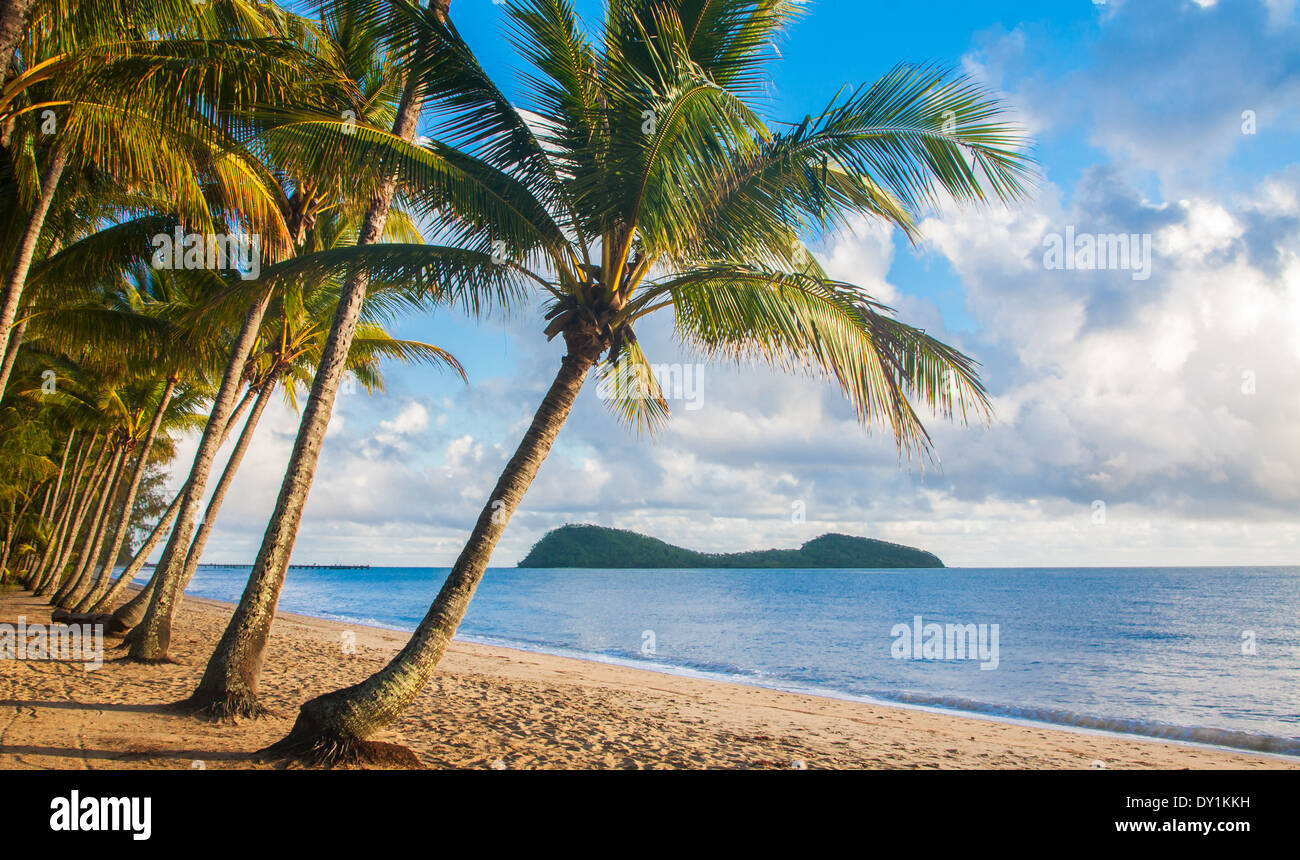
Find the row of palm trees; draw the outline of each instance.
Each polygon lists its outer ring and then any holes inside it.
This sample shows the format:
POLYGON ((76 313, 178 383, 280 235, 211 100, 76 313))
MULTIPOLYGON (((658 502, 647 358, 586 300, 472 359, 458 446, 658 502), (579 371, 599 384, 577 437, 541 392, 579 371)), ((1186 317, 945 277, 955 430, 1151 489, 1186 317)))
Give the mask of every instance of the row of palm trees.
MULTIPOLYGON (((485 71, 452 22, 449 0, 319 0, 304 11, 238 0, 0 0, 0 160, 5 287, 0 309, 3 557, 0 566, 67 611, 109 613, 133 660, 165 661, 180 599, 199 561, 235 471, 274 389, 301 408, 299 431, 246 589, 185 710, 211 719, 260 716, 258 685, 270 629, 337 393, 348 373, 375 390, 387 359, 462 369, 437 346, 392 338, 383 326, 402 313, 457 312, 472 320, 500 310, 541 313, 539 328, 566 348, 557 373, 430 609, 403 651, 367 681, 305 702, 290 735, 266 752, 321 762, 364 760, 384 750, 368 739, 403 713, 428 682, 461 620, 494 551, 590 374, 606 377, 648 365, 635 331, 647 316, 669 312, 683 344, 713 358, 810 373, 838 385, 865 426, 885 426, 903 454, 930 453, 918 406, 959 421, 989 414, 974 360, 897 318, 858 286, 829 277, 803 243, 862 216, 884 219, 914 240, 925 208, 945 200, 976 204, 1020 198, 1033 173, 1025 142, 997 99, 966 79, 932 68, 900 66, 872 85, 841 93, 817 115, 776 127, 764 117, 774 45, 803 10, 796 0, 625 0, 609 3, 599 28, 584 27, 567 0, 513 0, 502 7, 527 74, 511 97, 485 71), (258 260, 175 268, 156 266, 156 237, 171 235, 257 236, 258 260), (182 490, 168 503, 139 490, 171 460, 182 435, 199 436, 182 490), (163 547, 147 585, 117 605, 158 545, 163 547), (214 485, 210 485, 224 441, 237 438, 214 485), (131 534, 141 539, 120 574, 117 561, 131 534)), ((614 385, 613 410, 626 423, 653 432, 669 417, 663 394, 614 385)))

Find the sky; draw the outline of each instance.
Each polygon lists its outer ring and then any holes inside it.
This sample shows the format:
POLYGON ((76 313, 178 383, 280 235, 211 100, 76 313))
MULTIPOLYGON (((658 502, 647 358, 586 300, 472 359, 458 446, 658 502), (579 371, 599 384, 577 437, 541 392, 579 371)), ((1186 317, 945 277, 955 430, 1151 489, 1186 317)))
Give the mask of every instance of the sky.
MULTIPOLYGON (((838 389, 815 379, 706 361, 674 342, 670 318, 658 315, 637 331, 650 359, 686 375, 668 429, 650 440, 617 423, 590 381, 493 558, 493 566, 513 566, 548 529, 573 522, 628 528, 704 552, 794 546, 828 531, 873 537, 926 548, 954 567, 1299 564, 1300 553, 1300 134, 1300 17, 1295 0, 1173 0, 889 3, 820 0, 781 42, 764 115, 775 124, 815 115, 842 89, 871 83, 899 62, 932 63, 966 73, 998 93, 1033 138, 1042 176, 1032 198, 1012 207, 943 208, 927 214, 915 246, 889 227, 861 220, 843 234, 808 238, 831 275, 863 286, 900 316, 977 358, 995 410, 989 425, 962 426, 927 418, 938 462, 901 459, 889 435, 860 427, 838 389), (1081 244, 1096 236, 1123 236, 1127 266, 1093 268, 1081 244)), ((547 343, 535 313, 482 322, 445 311, 400 322, 395 333, 449 348, 467 368, 469 385, 441 370, 389 367, 385 394, 344 393, 338 401, 295 550, 294 563, 450 566, 560 362, 562 343, 547 343)), ((268 410, 206 551, 205 562, 251 563, 270 515, 297 427, 297 416, 278 401, 268 410)), ((502 8, 487 0, 454 0, 451 17, 512 98, 521 65, 504 36, 502 8)), ((576 8, 589 25, 600 22, 602 3, 580 0, 576 8)), ((171 480, 178 489, 195 444, 184 444, 171 480)))

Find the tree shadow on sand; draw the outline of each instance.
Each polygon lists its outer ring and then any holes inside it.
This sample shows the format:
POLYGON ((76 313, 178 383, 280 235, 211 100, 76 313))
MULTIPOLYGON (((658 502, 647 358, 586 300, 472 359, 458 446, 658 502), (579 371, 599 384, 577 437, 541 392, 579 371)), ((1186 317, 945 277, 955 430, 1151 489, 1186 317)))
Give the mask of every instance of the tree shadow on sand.
POLYGON ((237 751, 166 749, 101 750, 60 747, 5 745, 0 747, 0 753, 17 756, 26 755, 45 756, 72 759, 89 759, 111 761, 126 761, 150 759, 176 759, 184 762, 185 767, 193 769, 193 762, 213 762, 217 761, 248 762, 252 760, 249 752, 237 751))
POLYGON ((54 701, 46 700, 27 700, 5 699, 0 701, 0 707, 60 709, 65 710, 77 710, 110 711, 167 715, 178 713, 172 704, 141 704, 84 702, 65 700, 54 701))

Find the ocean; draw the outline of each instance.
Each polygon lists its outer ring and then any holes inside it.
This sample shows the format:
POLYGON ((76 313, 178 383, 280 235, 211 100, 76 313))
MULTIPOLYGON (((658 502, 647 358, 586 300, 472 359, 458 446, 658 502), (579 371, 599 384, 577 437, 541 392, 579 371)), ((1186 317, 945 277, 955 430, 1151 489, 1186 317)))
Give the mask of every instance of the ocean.
MULTIPOLYGON (((1300 756, 1300 567, 1195 568, 1124 568, 869 570, 627 570, 489 569, 457 637, 464 640, 792 691, 1300 756)), ((365 570, 290 569, 280 609, 328 619, 409 631, 415 628, 448 571, 444 568, 373 568, 365 570)), ((200 567, 189 594, 237 602, 248 567, 200 567)))

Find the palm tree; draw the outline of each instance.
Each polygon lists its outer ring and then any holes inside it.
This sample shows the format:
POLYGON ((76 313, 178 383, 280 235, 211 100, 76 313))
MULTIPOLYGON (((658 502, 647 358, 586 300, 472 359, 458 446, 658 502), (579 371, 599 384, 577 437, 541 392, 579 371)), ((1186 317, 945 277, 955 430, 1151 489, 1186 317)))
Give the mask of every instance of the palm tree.
MULTIPOLYGON (((37 596, 48 594, 48 587, 54 571, 53 563, 62 554, 62 545, 67 532, 89 446, 84 436, 77 441, 75 457, 67 474, 66 492, 63 496, 55 495, 49 513, 49 523, 45 541, 44 551, 28 579, 28 585, 37 596)), ((80 429, 73 425, 70 435, 75 435, 80 429)))
POLYGON ((128 490, 120 504, 121 513, 112 541, 103 555, 102 568, 93 588, 74 608, 75 612, 105 613, 111 609, 161 537, 160 530, 168 527, 180 505, 175 499, 165 510, 124 571, 113 580, 113 572, 121 555, 128 535, 136 521, 144 512, 138 509, 142 500, 139 494, 144 477, 151 467, 170 462, 174 458, 176 445, 173 434, 182 435, 201 427, 204 421, 203 409, 212 391, 202 386, 178 387, 170 376, 160 384, 155 383, 152 395, 157 400, 144 402, 155 403, 152 419, 147 427, 138 428, 143 434, 128 490))
POLYGON ((0 0, 0 81, 4 80, 8 68, 35 0, 0 0))
MULTIPOLYGON (((111 0, 88 0, 73 4, 50 3, 46 14, 28 16, 14 74, 0 95, 0 158, 10 170, 0 171, 15 204, 0 213, 6 278, 0 298, 0 341, 6 356, 15 355, 13 334, 24 334, 26 318, 12 329, 17 307, 29 300, 31 266, 40 246, 54 244, 44 228, 60 197, 93 202, 95 197, 68 190, 69 180, 89 174, 108 182, 116 193, 130 195, 135 206, 173 215, 188 229, 211 234, 231 225, 257 236, 272 259, 289 245, 289 231, 269 190, 273 184, 256 159, 239 142, 245 111, 257 103, 282 101, 319 88, 316 60, 303 43, 301 20, 272 6, 238 0, 197 6, 181 2, 116 3, 111 0), (51 133, 33 119, 57 114, 51 133)), ((188 543, 191 513, 202 494, 212 459, 233 410, 241 370, 265 304, 254 301, 248 311, 196 457, 169 546, 188 543)), ((77 537, 82 515, 79 507, 63 536, 73 538, 55 554, 56 576, 63 576, 61 561, 77 537)))
POLYGON ((50 504, 54 486, 61 481, 72 439, 71 432, 67 432, 61 461, 57 467, 50 455, 55 453, 57 428, 51 425, 46 409, 24 408, 12 404, 0 410, 0 432, 6 443, 0 450, 0 522, 4 523, 0 535, 0 580, 7 581, 11 578, 10 561, 27 561, 34 550, 33 542, 40 537, 28 525, 29 512, 38 497, 45 496, 40 511, 42 520, 50 504))
POLYGON ((134 456, 135 460, 122 501, 122 512, 106 548, 104 564, 96 575, 92 566, 86 587, 71 594, 66 602, 71 604, 74 611, 85 612, 107 591, 114 564, 120 552, 130 523, 136 497, 149 461, 149 456, 178 381, 176 377, 169 376, 159 392, 154 385, 132 387, 131 394, 144 395, 138 398, 123 398, 123 428, 126 436, 124 466, 134 456))
POLYGON ((121 452, 120 437, 102 397, 103 376, 92 368, 84 368, 64 357, 46 354, 41 361, 59 366, 52 391, 46 390, 44 377, 30 373, 23 360, 24 386, 20 398, 10 401, 10 410, 24 401, 37 403, 55 413, 83 433, 68 490, 60 514, 52 548, 48 542, 36 590, 38 596, 56 595, 61 599, 77 580, 85 566, 89 549, 101 525, 106 493, 110 492, 119 464, 121 452), (75 557, 76 561, 69 577, 66 564, 75 557))
MULTIPOLYGON (((292 520, 295 532, 339 384, 346 370, 351 344, 366 296, 368 280, 363 272, 349 276, 341 292, 330 335, 326 341, 285 478, 273 523, 283 525, 292 520)), ((284 220, 296 226, 295 243, 301 251, 307 227, 347 189, 326 181, 341 164, 357 166, 364 175, 364 161, 338 159, 346 149, 338 142, 314 153, 314 161, 284 147, 283 140, 302 128, 331 129, 346 138, 383 134, 363 121, 374 104, 370 99, 348 103, 352 115, 342 119, 338 113, 303 117, 289 116, 286 121, 267 123, 262 144, 272 151, 282 170, 296 181, 295 193, 282 202, 293 211, 284 220)), ((158 564, 157 583, 141 624, 129 634, 130 659, 155 662, 167 659, 172 619, 187 584, 182 555, 172 552, 179 534, 188 539, 186 510, 183 506, 168 546, 158 564)), ((381 242, 397 186, 395 177, 384 175, 388 163, 380 160, 379 181, 360 185, 370 192, 352 251, 381 242)), ((418 38, 413 60, 399 68, 407 77, 393 116, 392 140, 409 143, 415 136, 423 89, 423 40, 418 38)), ((285 537, 268 532, 252 574, 254 581, 279 577, 267 590, 277 596, 289 558, 278 553, 285 545, 285 537)), ((395 0, 379 17, 394 29, 393 39, 412 29, 406 22, 420 11, 403 0, 395 0)), ((349 22, 365 25, 374 33, 376 5, 365 0, 327 4, 348 14, 349 22)), ((263 288, 262 309, 277 281, 288 282, 298 271, 293 257, 272 267, 263 277, 269 286, 263 288)), ((436 0, 427 12, 436 20, 444 16, 449 0, 436 0)), ((339 51, 339 75, 353 74, 346 51, 339 51)), ((383 98, 390 88, 382 82, 372 98, 383 98)), ((332 254, 328 250, 306 255, 309 260, 332 254)), ((328 21, 321 29, 328 34, 328 21)))
MULTIPOLYGON (((145 541, 109 591, 109 596, 114 600, 132 582, 164 535, 168 535, 185 502, 190 496, 190 486, 187 480, 162 515, 145 541)), ((154 573, 143 587, 130 599, 113 610, 105 632, 116 635, 130 632, 143 620, 163 572, 162 568, 155 564, 154 573)), ((256 396, 256 391, 250 386, 239 399, 224 426, 216 442, 217 449, 223 446, 256 396)), ((94 612, 105 612, 111 609, 112 600, 104 599, 94 608, 94 612)))
MULTIPOLYGON (((113 571, 131 525, 138 495, 144 476, 157 451, 155 444, 162 433, 164 439, 173 433, 183 434, 201 428, 204 418, 197 408, 207 393, 202 387, 188 386, 180 389, 180 369, 161 379, 149 379, 123 388, 119 395, 122 405, 122 423, 128 457, 134 456, 135 462, 120 504, 121 513, 102 555, 103 560, 97 576, 92 566, 86 587, 73 592, 65 602, 75 612, 88 612, 106 598, 110 603, 118 596, 109 592, 113 571)), ((172 445, 163 445, 169 458, 172 445)))
POLYGON ((94 584, 98 558, 102 550, 110 518, 135 441, 129 429, 129 419, 119 384, 100 368, 89 366, 82 368, 78 379, 67 379, 62 389, 50 396, 69 404, 76 403, 85 413, 96 415, 98 425, 107 438, 105 450, 110 451, 107 470, 102 487, 98 494, 71 573, 55 592, 51 604, 66 609, 74 607, 94 584))
MULTIPOLYGON (((402 160, 414 177, 454 162, 484 190, 474 207, 440 199, 435 223, 463 249, 502 250, 544 290, 546 334, 566 346, 559 370, 434 602, 407 645, 390 663, 362 683, 305 702, 290 735, 265 753, 324 761, 359 759, 375 751, 366 739, 403 712, 428 682, 465 612, 496 544, 528 489, 593 367, 608 380, 629 373, 652 379, 634 329, 645 316, 671 308, 680 340, 712 356, 817 373, 839 385, 864 425, 887 425, 902 453, 929 452, 931 443, 912 402, 923 403, 945 417, 987 416, 988 405, 973 360, 895 317, 860 287, 828 278, 798 238, 834 229, 856 214, 883 219, 915 239, 918 213, 935 201, 1012 201, 1024 193, 1033 170, 1022 135, 1003 119, 999 101, 964 78, 927 68, 899 67, 871 86, 837 96, 821 113, 774 132, 757 115, 772 43, 799 10, 799 4, 750 0, 630 0, 608 3, 599 46, 590 43, 566 0, 523 0, 506 4, 515 42, 530 65, 524 105, 537 119, 529 121, 489 80, 450 24, 439 33, 439 62, 431 64, 428 81, 439 141, 402 160)), ((658 390, 614 385, 611 403, 621 418, 654 430, 667 416, 667 405, 658 390)), ((382 247, 373 252, 390 269, 427 267, 431 249, 382 247)), ((279 508, 267 532, 268 538, 285 530, 279 508)), ((288 550, 264 544, 260 565, 273 550, 283 564, 288 550)))
MULTIPOLYGON (((59 425, 47 416, 44 423, 52 433, 65 433, 65 440, 57 471, 52 482, 47 480, 41 509, 35 518, 25 523, 21 535, 26 541, 26 548, 21 554, 24 560, 24 569, 18 579, 23 587, 34 590, 34 579, 40 564, 46 560, 52 545, 53 531, 52 518, 59 505, 65 478, 68 474, 69 458, 77 429, 59 425), (36 555, 44 548, 45 555, 36 555)), ((39 449, 25 442, 15 448, 29 452, 39 449)), ((12 551, 7 542, 6 552, 12 551)), ((7 433, 6 439, 13 438, 7 433)))
MULTIPOLYGON (((127 635, 129 660, 159 662, 167 660, 172 618, 187 583, 184 577, 185 563, 196 527, 195 522, 221 440, 231 418, 245 366, 255 344, 263 317, 272 298, 273 282, 261 287, 261 283, 243 309, 242 318, 211 413, 195 455, 175 523, 155 570, 144 615, 127 635)), ((260 215, 274 214, 273 221, 283 226, 287 241, 277 246, 273 261, 291 254, 327 200, 310 193, 306 184, 299 185, 290 196, 274 175, 261 162, 249 166, 260 194, 255 211, 260 215)), ((299 87, 281 102, 291 104, 322 101, 353 90, 348 82, 331 73, 320 79, 306 75, 299 80, 299 87)), ((236 118, 244 131, 266 125, 265 117, 240 116, 236 118)), ((310 29, 294 18, 295 32, 301 34, 310 29)), ((314 60, 300 70, 319 71, 314 60)))
MULTIPOLYGON (((170 459, 172 448, 166 433, 191 430, 203 425, 196 408, 212 396, 206 381, 221 366, 219 330, 186 318, 206 293, 224 288, 225 282, 208 270, 155 271, 141 263, 148 235, 171 230, 174 220, 145 211, 148 201, 136 198, 124 209, 119 195, 101 187, 89 198, 59 215, 65 221, 75 216, 77 226, 54 221, 60 234, 89 233, 58 251, 32 270, 27 289, 34 295, 23 323, 31 323, 30 336, 18 351, 28 362, 59 355, 78 371, 69 380, 83 378, 98 365, 98 386, 88 398, 107 409, 123 442, 121 468, 134 458, 134 467, 120 475, 126 483, 121 502, 106 509, 121 512, 111 533, 105 519, 93 536, 102 546, 89 545, 76 574, 55 597, 59 605, 85 612, 109 594, 114 600, 129 578, 109 591, 108 582, 135 512, 135 501, 146 470, 158 452, 170 459), (154 450, 161 429, 165 443, 154 450), (70 361, 73 355, 80 356, 80 365, 70 361), (104 554, 102 569, 95 561, 104 554)), ((52 400, 77 398, 77 384, 58 393, 52 400)))
MULTIPOLYGON (((121 382, 102 366, 87 362, 63 378, 55 391, 48 394, 40 390, 22 392, 24 399, 35 399, 80 416, 79 420, 96 428, 107 439, 100 456, 108 455, 107 469, 93 496, 87 498, 89 516, 86 532, 78 544, 70 542, 67 550, 76 552, 76 561, 70 574, 55 592, 52 603, 66 609, 75 607, 106 584, 107 571, 100 571, 98 561, 107 546, 120 551, 120 540, 116 537, 106 545, 109 536, 123 532, 131 516, 138 480, 127 482, 128 473, 138 475, 143 471, 143 462, 136 470, 128 470, 127 466, 140 446, 150 416, 156 413, 160 424, 163 415, 149 400, 151 386, 129 381, 121 382), (117 530, 109 529, 116 517, 120 521, 117 530), (129 488, 128 497, 122 495, 124 481, 129 488)), ((29 354, 49 345, 43 335, 34 342, 24 346, 24 353, 29 354)), ((190 415, 189 426, 193 426, 196 416, 190 415)), ((75 528, 71 533, 75 543, 77 533, 75 528)))
MULTIPOLYGON (((269 630, 268 615, 273 615, 278 594, 254 585, 251 579, 195 693, 184 703, 187 709, 214 719, 259 715, 263 712, 256 700, 257 679, 269 630)), ((253 425, 265 398, 278 382, 283 382, 286 399, 297 409, 301 391, 310 387, 322 356, 341 284, 329 281, 310 290, 294 290, 285 294, 273 324, 267 345, 260 357, 256 386, 261 393, 248 422, 253 425)), ((378 322, 362 317, 352 338, 347 367, 367 391, 382 391, 384 382, 379 362, 384 359, 446 366, 465 379, 464 370, 452 355, 434 345, 392 337, 378 322)), ((224 473, 187 560, 186 581, 192 576, 210 529, 212 503, 218 506, 230 479, 224 473)), ((241 450, 238 446, 230 461, 237 466, 236 454, 241 450)), ((373 314, 375 301, 363 308, 373 314)))
MULTIPOLYGON (((240 209, 267 246, 283 246, 285 231, 249 164, 215 118, 301 88, 302 71, 315 66, 308 54, 283 41, 268 45, 283 16, 257 4, 238 2, 198 5, 170 2, 127 4, 99 0, 68 5, 50 3, 49 14, 30 16, 22 34, 19 67, 0 94, 0 159, 13 169, 12 205, 2 212, 4 280, 0 293, 0 354, 7 354, 29 273, 42 240, 45 224, 65 177, 90 169, 112 177, 137 190, 146 187, 167 189, 160 198, 190 225, 211 229, 214 195, 224 207, 240 209)), ((0 377, 0 395, 8 380, 0 377)))

